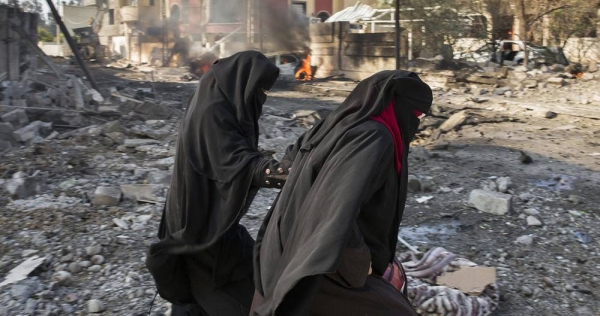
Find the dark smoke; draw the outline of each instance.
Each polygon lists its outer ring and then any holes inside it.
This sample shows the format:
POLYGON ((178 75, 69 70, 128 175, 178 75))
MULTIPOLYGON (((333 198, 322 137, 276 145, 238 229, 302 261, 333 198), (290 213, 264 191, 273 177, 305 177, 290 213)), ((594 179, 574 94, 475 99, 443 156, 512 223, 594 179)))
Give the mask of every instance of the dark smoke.
POLYGON ((310 42, 309 27, 309 20, 304 14, 294 7, 289 7, 285 2, 282 6, 281 1, 273 0, 262 0, 262 13, 259 15, 262 22, 263 41, 268 42, 273 42, 278 50, 293 52, 304 52, 308 50, 310 42))

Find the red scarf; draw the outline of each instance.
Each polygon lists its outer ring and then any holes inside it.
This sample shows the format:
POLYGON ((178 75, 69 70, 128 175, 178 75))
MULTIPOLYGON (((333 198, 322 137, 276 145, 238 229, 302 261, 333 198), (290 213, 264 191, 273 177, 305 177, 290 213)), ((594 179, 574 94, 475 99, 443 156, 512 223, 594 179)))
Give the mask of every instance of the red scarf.
POLYGON ((381 123, 386 127, 392 136, 394 142, 395 154, 395 163, 397 172, 400 173, 402 165, 401 165, 403 150, 403 145, 400 128, 399 127, 396 118, 394 106, 394 99, 388 105, 385 110, 378 115, 371 117, 371 119, 381 123))

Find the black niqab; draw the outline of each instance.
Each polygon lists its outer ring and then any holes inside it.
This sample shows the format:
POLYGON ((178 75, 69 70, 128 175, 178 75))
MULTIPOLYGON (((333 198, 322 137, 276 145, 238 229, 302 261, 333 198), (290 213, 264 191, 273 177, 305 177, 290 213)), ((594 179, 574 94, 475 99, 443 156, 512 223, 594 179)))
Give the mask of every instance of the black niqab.
MULTIPOLYGON (((201 78, 197 89, 190 99, 179 129, 173 174, 159 233, 160 242, 153 244, 150 248, 147 263, 160 290, 161 283, 168 284, 170 290, 178 288, 168 283, 170 274, 177 270, 173 255, 194 255, 215 266, 203 269, 215 269, 205 273, 214 280, 211 286, 218 287, 228 282, 234 268, 250 256, 253 240, 238 222, 248 208, 258 189, 253 183, 257 169, 265 160, 258 150, 259 127, 258 122, 266 96, 262 90, 270 89, 279 74, 279 69, 260 52, 247 51, 219 60, 201 78)), ((185 276, 174 282, 190 282, 185 276)), ((179 294, 172 294, 170 299, 175 300, 179 294)))
MULTIPOLYGON (((432 101, 432 90, 413 73, 402 71, 383 71, 360 82, 344 102, 322 121, 302 136, 289 151, 287 159, 293 159, 292 172, 259 231, 255 248, 255 282, 258 291, 265 299, 255 311, 258 315, 303 315, 317 292, 320 276, 336 272, 343 252, 365 241, 370 249, 374 273, 381 275, 394 256, 399 226, 403 213, 406 195, 408 145, 416 133, 419 121, 414 112, 428 113, 432 101), (403 142, 402 170, 399 177, 395 170, 393 138, 382 124, 369 120, 384 110, 395 97, 395 111, 403 142)), ((347 302, 351 305, 361 302, 347 302)))

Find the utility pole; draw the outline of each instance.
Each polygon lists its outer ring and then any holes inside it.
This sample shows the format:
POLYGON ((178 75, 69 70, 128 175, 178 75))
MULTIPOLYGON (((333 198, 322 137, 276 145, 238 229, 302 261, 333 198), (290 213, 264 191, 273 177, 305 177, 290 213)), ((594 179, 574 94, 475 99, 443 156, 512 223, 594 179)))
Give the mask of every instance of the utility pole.
POLYGON ((396 0, 395 3, 395 10, 394 14, 395 20, 395 54, 396 66, 396 70, 399 70, 401 67, 400 45, 400 37, 401 33, 400 26, 400 0, 396 0))
POLYGON ((47 0, 47 3, 51 11, 56 22, 59 26, 77 61, 91 85, 95 90, 100 91, 100 90, 94 78, 88 68, 79 51, 75 42, 69 33, 53 3, 52 0, 47 0))

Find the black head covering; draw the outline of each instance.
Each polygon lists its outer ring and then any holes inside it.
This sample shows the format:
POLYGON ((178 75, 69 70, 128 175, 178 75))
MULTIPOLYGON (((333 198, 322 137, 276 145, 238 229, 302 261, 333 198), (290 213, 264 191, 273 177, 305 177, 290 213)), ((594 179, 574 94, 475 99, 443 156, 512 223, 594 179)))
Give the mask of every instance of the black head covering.
POLYGON ((342 135, 350 129, 381 113, 388 105, 391 100, 395 98, 395 113, 405 141, 408 140, 407 144, 412 140, 417 131, 419 121, 412 112, 417 111, 428 114, 433 98, 431 88, 420 79, 415 73, 401 70, 382 71, 361 81, 350 94, 343 103, 306 134, 302 143, 301 150, 310 150, 317 145, 328 135, 342 135))
POLYGON ((311 296, 316 294, 319 276, 336 272, 343 253, 354 240, 362 241, 361 234, 373 245, 379 245, 370 250, 373 260, 373 271, 382 273, 393 258, 396 246, 398 229, 403 213, 406 196, 408 146, 418 127, 419 121, 414 112, 428 113, 433 99, 431 89, 414 73, 403 71, 382 71, 360 82, 344 102, 323 120, 301 137, 284 158, 293 160, 292 172, 259 231, 254 252, 255 258, 255 283, 258 291, 265 299, 254 312, 259 315, 304 315, 304 309, 311 304, 311 296), (385 127, 377 123, 369 124, 370 119, 383 111, 394 100, 396 116, 402 134, 403 146, 402 169, 400 175, 393 169, 393 141, 385 127), (375 190, 386 193, 374 198, 375 190), (378 218, 386 219, 379 223, 378 218))
POLYGON ((280 70, 261 53, 256 51, 245 51, 217 61, 205 75, 200 80, 198 90, 192 98, 182 125, 189 125, 182 135, 183 145, 188 156, 189 161, 194 167, 195 171, 211 179, 223 182, 230 182, 247 164, 254 156, 247 152, 257 152, 259 133, 258 120, 262 112, 262 106, 267 98, 262 90, 269 90, 277 78, 280 70))

